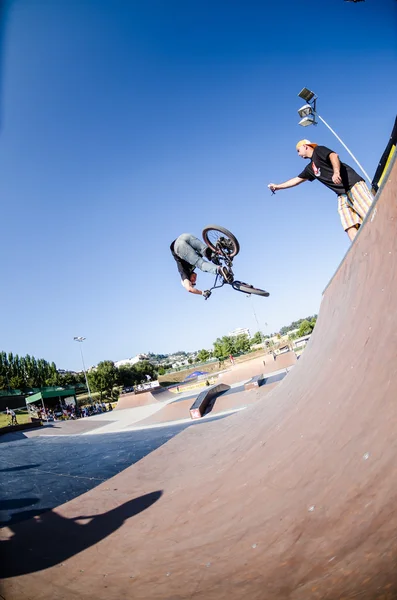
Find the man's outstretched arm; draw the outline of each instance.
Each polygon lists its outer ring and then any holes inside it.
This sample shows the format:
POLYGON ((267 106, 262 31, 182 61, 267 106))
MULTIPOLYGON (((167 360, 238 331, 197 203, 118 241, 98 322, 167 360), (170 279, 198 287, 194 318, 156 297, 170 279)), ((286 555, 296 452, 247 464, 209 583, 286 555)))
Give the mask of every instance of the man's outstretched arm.
POLYGON ((188 292, 199 295, 203 295, 203 292, 195 287, 191 283, 188 279, 184 279, 183 282, 183 286, 188 292))
POLYGON ((306 181, 308 181, 307 180, 300 177, 295 177, 280 184, 278 184, 270 183, 268 186, 271 191, 275 191, 289 188, 294 187, 306 181))

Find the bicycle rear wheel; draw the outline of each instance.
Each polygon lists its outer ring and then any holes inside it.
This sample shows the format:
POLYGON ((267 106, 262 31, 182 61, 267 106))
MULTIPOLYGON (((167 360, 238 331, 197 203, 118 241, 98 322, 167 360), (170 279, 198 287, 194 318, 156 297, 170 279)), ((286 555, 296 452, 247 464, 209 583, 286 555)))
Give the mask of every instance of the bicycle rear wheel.
POLYGON ((267 297, 270 295, 267 291, 257 288, 249 284, 242 282, 238 281, 234 281, 232 284, 233 289, 234 289, 243 293, 257 295, 267 297))
POLYGON ((204 242, 215 252, 220 249, 230 258, 232 258, 238 254, 240 250, 240 246, 236 237, 227 229, 216 225, 210 225, 205 227, 202 233, 204 242))

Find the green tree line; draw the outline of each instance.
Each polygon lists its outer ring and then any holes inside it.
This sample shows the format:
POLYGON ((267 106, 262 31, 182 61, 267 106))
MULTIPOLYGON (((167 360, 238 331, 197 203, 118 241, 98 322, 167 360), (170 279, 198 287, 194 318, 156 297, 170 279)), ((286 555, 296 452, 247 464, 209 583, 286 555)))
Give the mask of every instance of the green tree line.
POLYGON ((43 359, 37 359, 28 355, 21 357, 17 354, 2 352, 0 354, 0 389, 17 389, 26 390, 31 388, 58 385, 60 377, 54 362, 50 363, 43 359))
MULTIPOLYGON (((301 327, 304 322, 305 324, 303 330, 307 329, 307 323, 313 323, 313 329, 317 319, 317 315, 313 315, 293 322, 288 326, 285 326, 280 329, 280 335, 285 335, 290 331, 297 329, 301 330, 301 327)), ((297 337, 301 337, 303 335, 308 335, 305 333, 303 333, 299 336, 297 333, 297 337)))
MULTIPOLYGON (((29 356, 21 357, 2 351, 0 355, 0 390, 19 390, 25 393, 32 389, 53 386, 74 386, 86 383, 84 373, 58 372, 55 363, 29 356)), ((113 361, 107 360, 99 363, 97 367, 87 373, 88 382, 91 390, 107 394, 115 385, 126 386, 131 386, 148 381, 146 374, 152 379, 157 378, 157 371, 151 363, 143 361, 131 366, 116 367, 113 361)))
POLYGON ((88 381, 91 391, 100 393, 100 398, 105 397, 112 398, 114 386, 130 387, 153 380, 157 379, 157 370, 149 361, 141 361, 133 365, 123 365, 117 368, 113 361, 107 360, 99 363, 96 368, 87 373, 88 381))

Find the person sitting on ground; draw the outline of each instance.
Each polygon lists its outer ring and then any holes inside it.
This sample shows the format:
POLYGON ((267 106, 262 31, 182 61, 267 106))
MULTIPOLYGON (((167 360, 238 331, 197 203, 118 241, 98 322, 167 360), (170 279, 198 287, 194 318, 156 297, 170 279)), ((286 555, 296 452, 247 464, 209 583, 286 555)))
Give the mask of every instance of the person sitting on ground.
POLYGON ((197 275, 195 272, 196 267, 204 272, 210 273, 214 275, 219 274, 224 278, 226 282, 231 282, 232 277, 226 267, 222 266, 218 266, 208 261, 215 257, 215 253, 205 244, 192 234, 183 233, 171 243, 170 248, 172 254, 176 262, 179 273, 181 277, 181 283, 186 290, 191 293, 207 297, 209 291, 202 291, 196 288, 197 275))

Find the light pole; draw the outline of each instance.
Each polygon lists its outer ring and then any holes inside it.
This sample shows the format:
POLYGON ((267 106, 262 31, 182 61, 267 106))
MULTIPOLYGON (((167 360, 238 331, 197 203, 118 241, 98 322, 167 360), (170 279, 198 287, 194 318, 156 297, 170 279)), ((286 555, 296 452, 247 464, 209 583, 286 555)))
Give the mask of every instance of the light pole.
MULTIPOLYGON (((90 402, 92 403, 92 400, 91 393, 89 385, 86 371, 84 361, 82 347, 80 344, 80 349, 83 367, 84 374, 90 402)), ((77 336, 73 337, 74 341, 82 343, 86 338, 81 336, 77 336)))
MULTIPOLYGON (((253 302, 252 295, 251 296, 251 305, 254 316, 257 324, 258 330, 260 334, 261 341, 263 350, 265 353, 265 339, 261 330, 259 322, 255 311, 253 302)), ((267 326, 267 322, 265 325, 267 326)))
POLYGON ((338 140, 347 151, 356 163, 370 184, 373 182, 357 159, 342 140, 330 126, 318 113, 316 109, 316 104, 317 98, 316 94, 307 88, 303 88, 298 95, 301 98, 306 101, 306 104, 299 109, 298 113, 301 118, 299 125, 305 127, 311 125, 317 125, 316 117, 325 125, 338 140))

